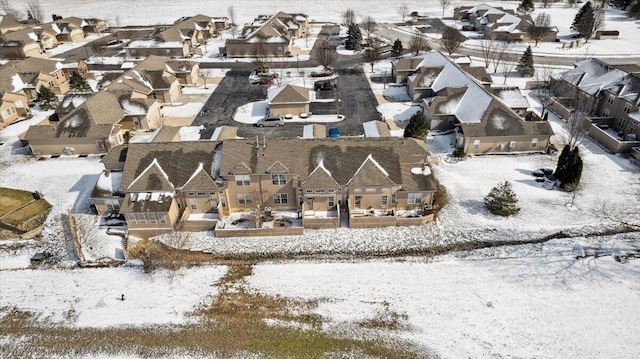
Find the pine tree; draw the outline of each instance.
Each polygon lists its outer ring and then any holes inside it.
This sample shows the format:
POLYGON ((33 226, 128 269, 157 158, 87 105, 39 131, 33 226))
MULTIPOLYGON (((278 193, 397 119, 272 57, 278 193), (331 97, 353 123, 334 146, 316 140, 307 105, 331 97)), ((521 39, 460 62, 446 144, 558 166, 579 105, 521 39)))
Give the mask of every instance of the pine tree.
POLYGON ((534 5, 533 0, 523 0, 521 4, 518 7, 516 11, 520 14, 526 15, 534 11, 534 5))
POLYGON ((400 39, 396 39, 392 47, 392 52, 395 57, 399 57, 402 53, 403 49, 402 41, 401 43, 400 39))
POLYGON ((40 106, 41 108, 46 110, 55 109, 57 105, 57 98, 55 94, 47 87, 41 86, 37 94, 36 101, 40 106))
POLYGON ((84 77, 77 72, 73 71, 71 75, 69 82, 70 88, 75 91, 80 92, 91 92, 91 88, 90 86, 84 77))
POLYGON ((484 203, 486 207, 492 214, 504 216, 509 216, 517 214, 521 209, 517 206, 518 201, 516 196, 509 181, 505 181, 504 183, 500 183, 496 186, 492 188, 488 195, 484 197, 484 203))
POLYGON ((420 139, 425 139, 428 133, 429 128, 429 124, 422 111, 418 111, 410 118, 409 122, 404 131, 404 138, 409 138, 410 137, 420 139))
POLYGON ((573 22, 571 26, 571 30, 577 32, 585 38, 585 43, 603 24, 603 15, 602 10, 595 10, 592 5, 590 1, 582 6, 576 15, 573 22))
POLYGON ((565 145, 559 158, 557 166, 553 176, 559 181, 561 189, 569 192, 575 190, 580 182, 583 165, 579 151, 577 146, 572 149, 569 145, 565 145))
POLYGON ((345 49, 350 50, 359 51, 361 47, 362 39, 362 35, 360 29, 358 25, 354 23, 349 25, 347 35, 347 39, 345 43, 345 49))
POLYGON ((523 54, 516 68, 517 71, 524 77, 532 77, 535 73, 532 50, 530 45, 523 54))

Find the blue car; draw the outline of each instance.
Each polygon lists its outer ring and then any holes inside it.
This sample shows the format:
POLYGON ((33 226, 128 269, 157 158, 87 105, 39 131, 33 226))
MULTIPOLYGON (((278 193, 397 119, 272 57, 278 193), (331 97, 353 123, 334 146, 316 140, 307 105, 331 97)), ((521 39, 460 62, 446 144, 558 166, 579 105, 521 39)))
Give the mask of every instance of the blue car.
POLYGON ((340 138, 340 132, 339 128, 330 128, 329 131, 328 137, 331 138, 340 138))

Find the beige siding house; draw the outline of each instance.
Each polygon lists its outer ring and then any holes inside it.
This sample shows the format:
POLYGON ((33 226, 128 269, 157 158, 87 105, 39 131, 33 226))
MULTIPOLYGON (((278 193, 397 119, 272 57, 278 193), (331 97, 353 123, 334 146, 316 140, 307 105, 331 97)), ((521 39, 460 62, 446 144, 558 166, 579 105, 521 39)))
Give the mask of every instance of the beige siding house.
POLYGON ((213 228, 219 220, 232 213, 263 211, 299 211, 305 229, 334 228, 340 225, 340 216, 348 216, 351 227, 371 227, 421 224, 432 219, 431 208, 436 185, 427 163, 428 153, 424 145, 412 139, 359 139, 320 139, 316 140, 280 139, 256 141, 242 139, 222 141, 143 143, 116 147, 104 157, 106 172, 123 169, 119 190, 114 190, 109 180, 99 180, 92 196, 100 213, 111 213, 117 204, 120 214, 124 215, 131 234, 144 237, 179 230, 205 230, 213 228))
POLYGON ((269 90, 267 102, 269 106, 269 114, 277 114, 284 115, 289 114, 296 115, 309 112, 309 89, 307 88, 293 85, 284 85, 286 86, 277 87, 269 90))
MULTIPOLYGON (((417 71, 407 77, 408 92, 415 100, 420 99, 424 114, 430 124, 430 130, 443 131, 455 130, 456 134, 456 147, 468 154, 504 153, 513 152, 545 152, 553 132, 548 122, 537 122, 525 121, 523 117, 505 102, 512 94, 504 90, 501 99, 488 90, 484 85, 442 54, 434 51, 422 56, 422 62, 417 71)), ((524 105, 513 100, 514 107, 524 105)))

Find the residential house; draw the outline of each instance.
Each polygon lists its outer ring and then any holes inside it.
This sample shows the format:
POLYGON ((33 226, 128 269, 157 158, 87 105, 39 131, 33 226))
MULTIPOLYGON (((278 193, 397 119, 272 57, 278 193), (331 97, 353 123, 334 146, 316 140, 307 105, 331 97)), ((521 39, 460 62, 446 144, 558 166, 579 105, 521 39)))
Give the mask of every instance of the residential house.
POLYGON ((521 117, 525 117, 527 110, 530 106, 528 101, 526 97, 522 94, 519 88, 515 86, 502 86, 499 85, 491 87, 491 92, 498 98, 503 102, 512 110, 517 113, 521 117))
POLYGON ((0 34, 5 34, 9 32, 21 30, 29 27, 35 24, 33 20, 21 21, 14 16, 10 14, 5 14, 0 21, 0 34))
POLYGON ((123 134, 118 123, 124 118, 125 114, 121 107, 116 96, 108 91, 102 91, 89 98, 58 121, 47 121, 41 124, 29 127, 23 139, 28 142, 33 155, 59 155, 63 154, 70 155, 82 155, 106 153, 112 146, 124 143, 123 134))
MULTIPOLYGON (((481 4, 473 6, 465 6, 459 7, 454 10, 454 17, 460 20, 468 20, 476 31, 484 32, 486 38, 509 42, 516 42, 531 41, 527 33, 527 29, 534 23, 530 15, 518 15, 512 10, 499 7, 495 7, 485 4, 481 4)), ((548 34, 540 41, 555 41, 558 31, 556 27, 550 27, 548 34)))
MULTIPOLYGON (((144 98, 152 100, 157 100, 162 103, 174 103, 181 94, 181 86, 172 68, 165 63, 166 58, 162 58, 154 56, 150 56, 125 73, 109 85, 108 88, 121 84, 128 86, 132 91, 131 98, 144 98)), ((184 78, 188 78, 193 82, 193 77, 184 75, 184 78)))
POLYGON ((61 34, 66 34, 61 38, 66 38, 69 40, 59 40, 62 41, 67 41, 76 42, 80 41, 90 34, 99 34, 108 29, 108 25, 107 22, 101 19, 93 18, 88 18, 68 17, 53 21, 58 25, 61 30, 61 34), (82 31, 82 35, 79 34, 76 30, 82 31))
POLYGON ((124 214, 131 234, 144 237, 169 232, 176 229, 197 230, 212 229, 217 221, 234 212, 261 211, 299 211, 305 228, 334 228, 340 225, 340 215, 348 216, 352 228, 422 224, 431 219, 430 213, 436 185, 427 164, 428 152, 421 142, 411 139, 383 138, 371 139, 338 139, 285 139, 261 140, 233 139, 221 141, 143 143, 114 147, 103 159, 107 173, 123 169, 122 178, 118 189, 111 185, 115 182, 101 177, 92 196, 100 213, 110 213, 117 205, 120 214, 124 214))
POLYGON ((296 115, 309 112, 309 89, 307 88, 293 85, 285 85, 268 90, 268 97, 267 102, 269 106, 269 114, 279 114, 281 115, 290 114, 296 115))
POLYGON ((305 35, 308 24, 308 16, 303 14, 289 14, 280 12, 273 16, 263 15, 258 16, 252 23, 245 25, 239 38, 235 39, 227 39, 224 47, 221 52, 226 53, 228 57, 270 57, 291 56, 293 40, 305 35))
POLYGON ((469 154, 521 152, 546 152, 550 137, 554 134, 548 122, 540 122, 526 121, 503 101, 494 95, 482 84, 453 62, 440 53, 435 51, 422 56, 423 61, 420 68, 407 78, 408 94, 415 100, 422 98, 422 106, 425 116, 430 123, 431 130, 445 131, 456 130, 456 147, 469 154))
POLYGON ((135 66, 137 71, 147 71, 162 70, 174 76, 178 79, 180 85, 190 85, 197 84, 200 79, 200 68, 198 62, 187 60, 175 60, 168 57, 154 56, 150 56, 135 66))
POLYGON ((166 56, 175 57, 188 57, 194 54, 202 54, 200 46, 205 45, 207 40, 213 37, 217 36, 217 26, 212 22, 213 18, 201 14, 194 16, 181 19, 171 26, 162 29, 152 36, 152 40, 141 40, 133 41, 124 48, 128 57, 166 56))
POLYGON ((65 64, 60 61, 30 57, 20 61, 9 63, 2 67, 11 66, 23 79, 23 83, 32 85, 35 92, 32 92, 30 98, 35 97, 35 93, 43 86, 48 88, 57 95, 65 95, 69 90, 69 78, 68 71, 65 71, 65 64))
POLYGON ((0 107, 0 129, 14 122, 24 119, 30 118, 31 116, 28 106, 28 99, 24 92, 6 92, 0 91, 1 100, 0 107))
POLYGON ((610 65, 598 59, 588 59, 576 63, 573 69, 551 78, 551 87, 557 96, 550 108, 565 118, 569 118, 575 112, 583 114, 592 122, 589 132, 590 136, 614 153, 624 153, 632 151, 640 146, 638 135, 640 131, 640 73, 636 64, 628 65, 610 65))

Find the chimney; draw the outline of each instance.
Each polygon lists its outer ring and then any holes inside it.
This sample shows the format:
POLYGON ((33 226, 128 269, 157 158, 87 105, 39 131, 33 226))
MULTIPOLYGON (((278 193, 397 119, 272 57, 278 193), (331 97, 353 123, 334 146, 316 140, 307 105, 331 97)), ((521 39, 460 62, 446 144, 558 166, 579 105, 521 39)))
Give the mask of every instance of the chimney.
POLYGON ((263 135, 263 148, 266 148, 266 137, 267 136, 263 135))

